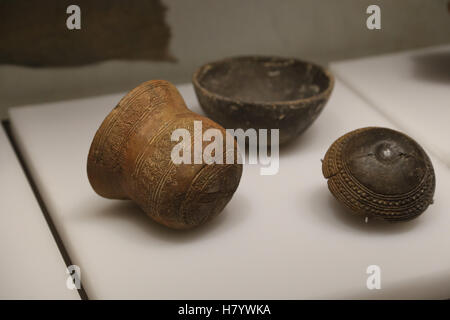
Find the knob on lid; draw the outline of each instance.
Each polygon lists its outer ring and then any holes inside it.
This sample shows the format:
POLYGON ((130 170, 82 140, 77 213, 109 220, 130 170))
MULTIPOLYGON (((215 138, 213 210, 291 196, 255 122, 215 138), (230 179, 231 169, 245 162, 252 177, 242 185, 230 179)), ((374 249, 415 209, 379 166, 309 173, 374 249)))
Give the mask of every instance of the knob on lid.
POLYGON ((384 128, 374 128, 360 132, 358 135, 353 135, 347 142, 344 148, 344 161, 348 168, 352 176, 365 186, 374 192, 387 195, 397 195, 407 193, 417 187, 422 180, 427 170, 426 160, 426 156, 420 146, 407 136, 396 131, 384 128))

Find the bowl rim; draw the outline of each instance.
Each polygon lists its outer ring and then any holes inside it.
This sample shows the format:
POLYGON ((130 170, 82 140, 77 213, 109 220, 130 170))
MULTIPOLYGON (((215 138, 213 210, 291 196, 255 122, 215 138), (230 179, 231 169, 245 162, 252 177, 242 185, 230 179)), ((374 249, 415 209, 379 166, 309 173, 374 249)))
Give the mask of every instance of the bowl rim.
POLYGON ((202 65, 195 71, 192 77, 192 81, 195 87, 202 91, 202 94, 231 103, 240 104, 247 104, 267 106, 281 105, 279 106, 289 105, 302 104, 328 97, 333 89, 335 80, 334 76, 329 69, 318 64, 308 61, 300 59, 289 57, 266 55, 241 55, 237 56, 234 56, 210 62, 202 65), (258 60, 270 60, 292 62, 304 64, 309 64, 321 71, 329 80, 328 86, 324 90, 317 94, 308 97, 291 100, 267 101, 262 100, 260 101, 255 100, 255 101, 242 100, 228 97, 211 91, 202 85, 199 80, 199 77, 207 72, 215 66, 237 60, 249 60, 247 59, 258 60))

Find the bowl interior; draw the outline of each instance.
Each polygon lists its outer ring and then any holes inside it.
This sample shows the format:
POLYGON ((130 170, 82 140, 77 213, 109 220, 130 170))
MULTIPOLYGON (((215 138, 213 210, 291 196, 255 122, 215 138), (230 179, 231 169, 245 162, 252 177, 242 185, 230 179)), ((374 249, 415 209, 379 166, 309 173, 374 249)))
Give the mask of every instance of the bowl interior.
POLYGON ((204 66, 198 74, 197 80, 201 86, 212 93, 235 100, 247 102, 274 102, 291 101, 308 98, 324 91, 330 86, 330 78, 320 66, 294 59, 290 59, 267 57, 239 57, 217 62, 204 66))

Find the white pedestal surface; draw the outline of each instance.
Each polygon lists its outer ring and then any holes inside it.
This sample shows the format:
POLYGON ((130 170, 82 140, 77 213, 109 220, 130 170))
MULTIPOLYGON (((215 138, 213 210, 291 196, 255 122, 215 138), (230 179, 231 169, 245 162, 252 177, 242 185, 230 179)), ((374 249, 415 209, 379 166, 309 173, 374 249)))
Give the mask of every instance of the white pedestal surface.
POLYGON ((340 62, 331 64, 332 71, 351 88, 362 96, 369 104, 377 109, 405 132, 415 136, 417 140, 431 151, 450 167, 450 45, 446 45, 424 49, 340 62))
POLYGON ((81 299, 76 291, 70 290, 66 287, 66 266, 35 197, 4 131, 0 127, 0 192, 1 196, 0 209, 0 299, 81 299))
MULTIPOLYGON (((123 95, 113 95, 28 107, 10 109, 11 124, 35 179, 71 258, 82 269, 82 281, 89 298, 202 299, 292 299, 315 298, 450 298, 450 196, 450 171, 430 153, 437 176, 435 202, 421 217, 408 223, 390 224, 371 220, 366 224, 363 217, 351 215, 330 194, 321 171, 321 159, 332 142, 344 133, 360 127, 377 125, 397 128, 341 83, 337 81, 329 103, 313 126, 294 143, 281 150, 279 174, 271 176, 260 176, 258 165, 245 165, 240 185, 233 198, 220 216, 204 226, 186 232, 170 230, 153 222, 130 201, 110 200, 99 197, 90 187, 86 173, 86 160, 91 141, 100 123, 123 95), (366 269, 369 265, 378 265, 381 269, 381 290, 368 290, 366 269)), ((191 85, 181 85, 180 90, 192 110, 201 113, 191 85)))

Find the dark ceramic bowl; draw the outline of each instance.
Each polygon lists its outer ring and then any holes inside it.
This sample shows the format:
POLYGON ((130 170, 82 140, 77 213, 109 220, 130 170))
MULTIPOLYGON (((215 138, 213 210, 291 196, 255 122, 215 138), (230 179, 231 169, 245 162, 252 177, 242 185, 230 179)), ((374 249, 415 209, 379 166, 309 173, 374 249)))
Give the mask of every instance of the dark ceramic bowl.
POLYGON ((231 58, 203 65, 193 74, 193 82, 196 94, 202 108, 209 117, 228 129, 234 129, 241 128, 245 130, 249 128, 262 129, 280 129, 280 145, 298 136, 310 126, 321 112, 329 98, 334 85, 334 78, 330 72, 315 64, 290 58, 255 56, 244 56, 231 58))

